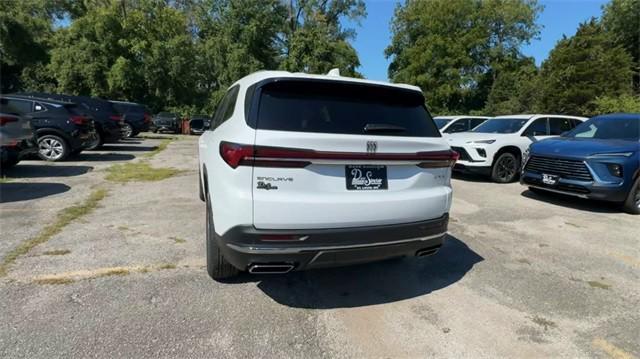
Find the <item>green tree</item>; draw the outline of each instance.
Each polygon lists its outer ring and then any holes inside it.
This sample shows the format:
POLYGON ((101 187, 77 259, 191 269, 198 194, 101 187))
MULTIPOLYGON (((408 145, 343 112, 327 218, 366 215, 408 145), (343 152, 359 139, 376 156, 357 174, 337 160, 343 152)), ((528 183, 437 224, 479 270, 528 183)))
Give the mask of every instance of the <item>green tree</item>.
POLYGON ((392 61, 389 67, 389 76, 393 81, 411 83, 423 88, 428 103, 435 113, 465 113, 483 108, 491 88, 501 72, 521 60, 520 47, 538 34, 538 27, 535 22, 541 8, 535 0, 436 0, 430 1, 408 0, 405 4, 397 6, 392 23, 392 42, 385 52, 392 61))
POLYGON ((352 29, 344 29, 340 23, 343 18, 357 21, 367 15, 364 1, 360 0, 291 0, 286 7, 288 13, 280 39, 282 57, 281 68, 290 71, 300 71, 314 73, 325 73, 333 68, 339 68, 342 74, 348 76, 361 76, 356 70, 360 63, 356 52, 349 42, 356 34, 352 29))
POLYGON ((541 98, 539 106, 546 112, 553 112, 570 114, 591 115, 598 113, 594 100, 601 96, 614 97, 631 94, 632 88, 632 59, 622 46, 614 44, 610 33, 603 31, 602 27, 594 18, 589 21, 581 24, 573 37, 561 39, 551 52, 549 58, 542 64, 540 83, 541 98))
POLYGON ((23 71, 31 67, 49 63, 48 50, 50 46, 50 40, 53 35, 53 21, 60 17, 61 13, 54 2, 43 0, 5 0, 0 2, 0 83, 2 92, 9 92, 18 90, 21 86, 20 78, 23 71))
POLYGON ((538 69, 535 64, 533 58, 525 58, 520 61, 510 68, 504 68, 500 71, 495 80, 489 93, 485 107, 483 112, 488 115, 502 115, 520 113, 535 112, 538 96, 539 98, 538 85, 538 69))
POLYGON ((628 95, 625 94, 618 97, 609 97, 605 96, 596 98, 593 103, 595 109, 594 112, 598 114, 617 113, 621 112, 624 113, 640 113, 640 96, 628 95))
POLYGON ((624 47, 632 56, 634 63, 634 71, 635 87, 636 93, 640 94, 640 0, 613 0, 603 7, 602 23, 606 31, 610 32, 616 44, 624 47))

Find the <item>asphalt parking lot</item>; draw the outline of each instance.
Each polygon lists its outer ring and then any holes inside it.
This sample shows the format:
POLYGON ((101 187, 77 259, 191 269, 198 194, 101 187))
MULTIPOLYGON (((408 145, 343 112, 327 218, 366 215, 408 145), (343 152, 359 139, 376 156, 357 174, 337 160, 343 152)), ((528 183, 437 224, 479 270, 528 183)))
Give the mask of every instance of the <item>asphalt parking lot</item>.
POLYGON ((204 268, 204 205, 198 198, 196 137, 179 136, 170 142, 157 138, 132 140, 80 155, 76 160, 53 164, 36 161, 21 162, 0 184, 0 257, 4 257, 0 274, 0 357, 309 357, 576 357, 631 358, 640 356, 640 218, 623 213, 613 206, 560 197, 535 195, 519 184, 498 185, 477 177, 457 177, 453 180, 454 197, 448 241, 438 255, 426 258, 408 258, 358 266, 267 276, 243 275, 229 284, 210 280, 204 268), (111 165, 142 162, 156 169, 175 168, 170 177, 154 182, 114 182, 107 179, 111 165))

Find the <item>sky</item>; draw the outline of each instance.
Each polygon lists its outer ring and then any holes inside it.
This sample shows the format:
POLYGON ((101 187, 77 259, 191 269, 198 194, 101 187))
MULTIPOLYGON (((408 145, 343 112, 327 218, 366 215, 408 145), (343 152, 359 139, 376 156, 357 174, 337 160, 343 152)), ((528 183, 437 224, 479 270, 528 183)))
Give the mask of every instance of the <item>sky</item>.
MULTIPOLYGON (((384 49, 389 45, 391 38, 390 23, 397 0, 365 0, 367 8, 367 16, 360 24, 346 23, 348 27, 354 28, 357 33, 356 39, 352 42, 359 55, 361 65, 358 70, 368 79, 386 81, 389 61, 384 57, 384 49)), ((538 23, 542 28, 538 39, 523 47, 522 52, 526 55, 534 57, 538 66, 545 59, 558 40, 564 35, 571 36, 575 33, 579 23, 601 15, 601 6, 609 1, 602 0, 540 0, 540 4, 545 7, 538 19, 538 23)))

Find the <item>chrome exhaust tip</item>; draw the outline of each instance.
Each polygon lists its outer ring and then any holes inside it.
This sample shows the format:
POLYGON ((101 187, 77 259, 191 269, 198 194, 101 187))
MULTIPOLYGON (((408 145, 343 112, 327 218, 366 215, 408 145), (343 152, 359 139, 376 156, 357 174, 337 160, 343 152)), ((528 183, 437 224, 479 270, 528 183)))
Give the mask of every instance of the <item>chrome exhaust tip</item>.
POLYGON ((291 264, 251 264, 248 269, 248 272, 254 274, 282 274, 290 272, 295 266, 291 264))
POLYGON ((436 254, 439 250, 439 247, 435 248, 427 248, 418 250, 415 255, 418 257, 429 256, 436 254))

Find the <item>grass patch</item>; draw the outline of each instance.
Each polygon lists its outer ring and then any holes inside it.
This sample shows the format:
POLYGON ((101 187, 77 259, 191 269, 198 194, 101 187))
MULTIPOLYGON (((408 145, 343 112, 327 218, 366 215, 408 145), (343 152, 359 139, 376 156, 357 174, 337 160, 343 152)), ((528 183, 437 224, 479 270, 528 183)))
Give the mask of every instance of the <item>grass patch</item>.
POLYGON ((129 269, 125 268, 113 268, 100 273, 95 276, 94 278, 104 277, 111 276, 122 276, 130 274, 130 273, 129 269))
POLYGON ((34 281, 36 284, 47 285, 56 285, 69 284, 74 282, 74 280, 70 278, 57 278, 53 277, 55 278, 49 278, 37 279, 34 281))
POLYGON ((129 230, 130 229, 126 226, 118 226, 117 229, 123 231, 129 230))
POLYGON ((0 183, 9 183, 11 180, 11 178, 6 177, 2 176, 1 178, 0 176, 0 183))
POLYGON ((179 140, 179 137, 177 136, 170 136, 152 135, 139 135, 136 137, 144 139, 149 139, 168 140, 179 140))
POLYGON ((530 319, 536 324, 543 327, 545 331, 549 329, 549 328, 553 328, 557 327, 556 323, 552 321, 536 315, 530 319))
POLYGON ((163 264, 157 267, 159 270, 176 269, 176 265, 172 264, 163 264))
POLYGON ((66 249, 64 250, 55 250, 47 251, 43 252, 43 255, 55 256, 64 255, 71 253, 71 251, 66 249))
POLYGON ((607 290, 611 288, 611 285, 597 281, 587 281, 587 282, 591 287, 596 288, 607 290))
POLYGON ((2 259, 0 263, 0 277, 6 276, 9 268, 15 261, 19 257, 27 253, 38 245, 44 243, 54 236, 62 231, 64 227, 73 221, 92 212, 97 207, 99 203, 107 194, 107 190, 102 188, 93 191, 85 201, 79 204, 68 207, 58 212, 55 221, 51 224, 47 226, 34 237, 23 242, 17 247, 7 253, 2 259))
POLYGON ((158 181, 166 179, 181 173, 183 171, 172 168, 155 168, 146 162, 138 162, 134 163, 115 164, 106 169, 108 173, 106 179, 110 181, 124 183, 134 181, 158 181))
POLYGON ((142 155, 143 157, 150 158, 165 150, 167 147, 174 139, 168 138, 170 139, 163 139, 163 141, 153 150, 142 155))
POLYGON ((174 240, 175 243, 180 244, 187 242, 185 241, 187 240, 176 237, 170 237, 170 239, 174 240))

